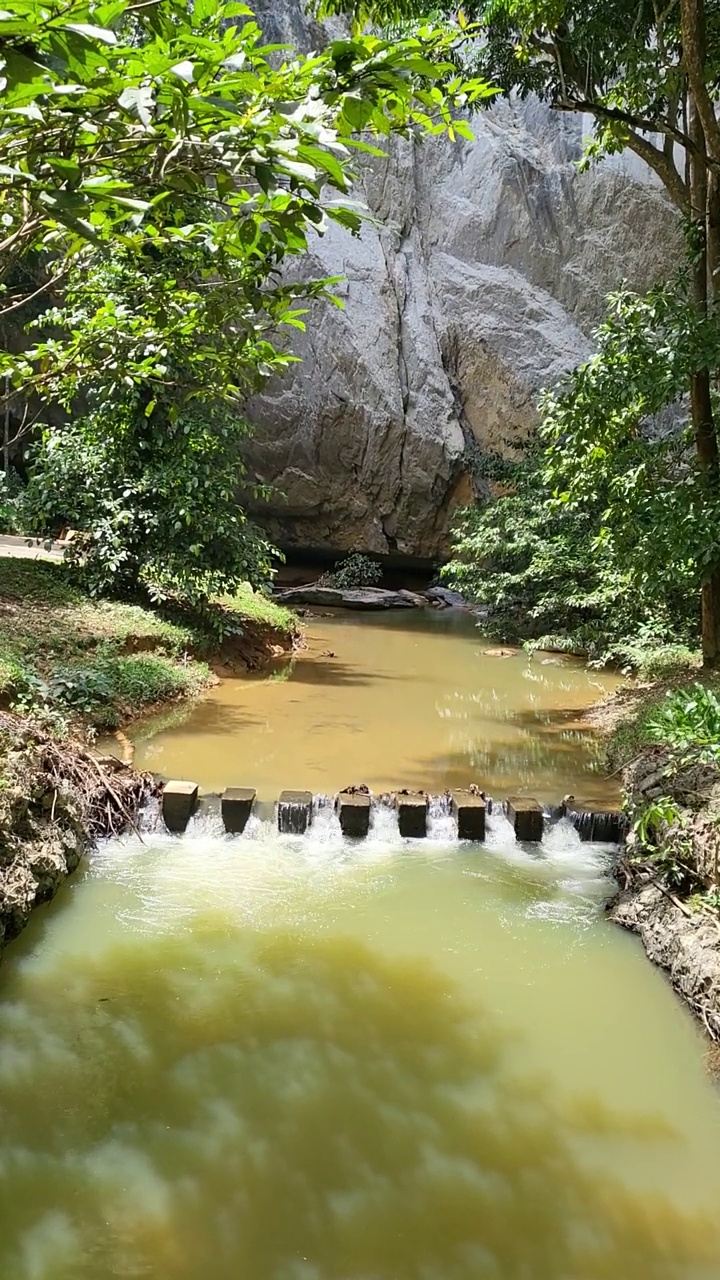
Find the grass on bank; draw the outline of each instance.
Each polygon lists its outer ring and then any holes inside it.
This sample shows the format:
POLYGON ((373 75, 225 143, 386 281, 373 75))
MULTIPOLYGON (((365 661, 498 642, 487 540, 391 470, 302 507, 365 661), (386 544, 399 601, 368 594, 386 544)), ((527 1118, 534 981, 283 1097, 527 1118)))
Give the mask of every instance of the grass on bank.
POLYGON ((262 626, 270 627, 288 636, 296 634, 298 626, 298 616, 290 609, 276 603, 268 597, 252 589, 249 584, 242 585, 234 597, 224 596, 220 602, 223 607, 236 614, 241 621, 250 621, 262 626))
MULTIPOLYGON (((82 717, 98 728, 115 728, 142 709, 158 703, 199 694, 214 678, 204 658, 211 658, 218 644, 198 622, 166 618, 153 609, 117 601, 91 599, 74 584, 62 563, 2 557, 0 561, 0 703, 24 709, 42 707, 69 717, 82 717)), ((240 631, 270 627, 287 636, 297 628, 294 615, 247 588, 218 605, 240 631)))

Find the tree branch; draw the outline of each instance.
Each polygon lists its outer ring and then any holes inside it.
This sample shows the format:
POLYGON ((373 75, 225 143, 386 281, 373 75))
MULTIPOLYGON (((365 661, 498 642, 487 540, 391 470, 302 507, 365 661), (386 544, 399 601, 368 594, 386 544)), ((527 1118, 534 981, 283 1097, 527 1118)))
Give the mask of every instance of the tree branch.
POLYGON ((567 111, 585 112, 619 123, 641 132, 658 133, 669 138, 684 149, 692 150, 694 145, 689 135, 667 120, 650 117, 639 117, 615 107, 610 107, 593 99, 569 97, 565 99, 558 99, 553 102, 554 108, 567 111))
POLYGON ((69 270, 69 266, 67 266, 44 283, 31 294, 22 296, 16 301, 0 310, 0 319, 10 313, 29 303, 41 294, 50 288, 65 276, 69 270))
MULTIPOLYGON (((553 103, 555 109, 574 112, 585 111, 596 118, 604 120, 621 120, 627 129, 627 144, 657 174, 676 206, 686 215, 689 211, 689 189, 678 171, 671 151, 662 150, 649 141, 640 130, 650 128, 649 124, 641 122, 637 125, 630 125, 631 117, 615 110, 590 101, 578 103, 563 102, 559 100, 553 103)), ((685 135, 679 134, 684 140, 682 144, 688 150, 695 149, 689 139, 685 140, 685 135)))

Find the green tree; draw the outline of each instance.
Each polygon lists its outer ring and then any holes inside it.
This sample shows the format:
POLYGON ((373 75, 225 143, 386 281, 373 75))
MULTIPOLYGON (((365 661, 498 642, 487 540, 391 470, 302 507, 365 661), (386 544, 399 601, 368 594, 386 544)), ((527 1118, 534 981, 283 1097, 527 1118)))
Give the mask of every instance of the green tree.
POLYGON ((611 299, 608 317, 595 333, 596 354, 544 397, 538 438, 521 465, 505 466, 512 492, 466 514, 455 534, 455 557, 446 570, 453 583, 486 601, 493 611, 493 624, 505 638, 563 635, 598 658, 615 658, 649 642, 690 643, 699 623, 699 585, 719 552, 720 504, 709 501, 690 429, 677 422, 677 402, 697 366, 715 366, 720 359, 720 327, 709 318, 699 326, 697 312, 687 301, 687 282, 683 279, 641 297, 625 289, 611 299))
POLYGON ((383 154, 375 142, 388 134, 453 129, 453 115, 490 91, 481 80, 455 73, 451 60, 458 33, 429 27, 399 42, 366 35, 333 41, 311 57, 266 44, 249 8, 233 0, 115 0, 97 5, 64 0, 13 0, 0 15, 0 54, 5 82, 0 105, 0 203, 6 276, 32 253, 50 266, 37 288, 9 291, 4 314, 26 307, 48 288, 62 288, 65 301, 41 315, 39 340, 17 357, 6 352, 0 366, 17 400, 60 403, 77 421, 71 431, 48 430, 36 466, 31 498, 37 520, 57 521, 74 510, 93 534, 86 563, 101 585, 112 570, 125 582, 158 575, 162 544, 175 583, 231 586, 242 575, 258 581, 266 564, 265 548, 249 554, 248 530, 228 515, 242 472, 238 463, 233 480, 228 424, 251 387, 289 362, 276 336, 283 325, 303 325, 297 299, 330 295, 331 281, 284 284, 279 271, 331 218, 356 233, 363 213, 349 198, 353 180, 352 149, 383 154), (92 520, 92 488, 78 496, 77 478, 94 477, 96 517, 92 520))
MULTIPOLYGON (((688 300, 700 324, 715 311, 720 283, 720 125, 716 110, 720 72, 720 5, 714 0, 588 0, 469 0, 462 12, 479 24, 481 33, 473 54, 475 66, 505 92, 536 93, 556 110, 590 114, 595 124, 585 163, 629 148, 651 167, 686 222, 693 273, 692 295, 688 300)), ((720 488, 717 414, 713 401, 714 366, 694 366, 689 375, 688 387, 696 453, 709 510, 715 509, 720 488)), ((720 549, 715 542, 715 559, 702 558, 702 637, 706 666, 720 666, 720 549)), ((385 0, 357 5, 340 0, 328 0, 325 10, 352 12, 360 22, 369 16, 382 24, 417 19, 424 7, 415 0, 385 0)), ((659 545, 667 532, 661 527, 656 531, 659 545)))

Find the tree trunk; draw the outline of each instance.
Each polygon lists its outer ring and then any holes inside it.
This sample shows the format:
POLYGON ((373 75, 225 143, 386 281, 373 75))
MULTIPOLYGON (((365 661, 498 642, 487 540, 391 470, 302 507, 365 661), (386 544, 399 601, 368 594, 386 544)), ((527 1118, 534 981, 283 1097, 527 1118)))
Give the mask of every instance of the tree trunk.
POLYGON ((720 568, 715 568, 710 575, 704 582, 702 588, 702 643, 703 663, 704 669, 713 670, 720 667, 720 568))
MULTIPOLYGON (((690 94, 690 131, 695 147, 690 163, 694 266, 693 286, 695 306, 702 317, 706 317, 716 281, 714 273, 717 267, 715 259, 717 200, 715 180, 708 183, 705 138, 696 102, 690 94), (708 240, 712 240, 713 252, 708 254, 708 240)), ((710 369, 705 368, 695 372, 690 379, 691 416, 702 483, 708 496, 714 497, 720 487, 720 460, 716 427, 712 406, 710 369)), ((702 584, 702 639, 703 665, 711 669, 720 665, 720 561, 710 565, 702 584)))

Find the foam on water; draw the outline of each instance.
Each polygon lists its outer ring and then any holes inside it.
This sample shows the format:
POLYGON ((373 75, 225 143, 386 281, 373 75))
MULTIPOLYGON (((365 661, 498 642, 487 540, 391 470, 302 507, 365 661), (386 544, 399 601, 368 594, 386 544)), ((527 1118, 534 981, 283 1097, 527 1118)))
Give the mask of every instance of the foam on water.
POLYGON ((427 839, 402 839, 395 808, 389 803, 373 802, 369 835, 362 841, 343 837, 332 797, 319 797, 314 801, 312 823, 306 835, 278 834, 275 817, 253 813, 242 835, 226 835, 218 807, 204 807, 192 818, 186 833, 179 837, 147 826, 158 821, 157 811, 146 817, 142 841, 134 836, 103 844, 90 858, 86 873, 91 880, 114 882, 125 890, 118 908, 126 925, 170 932, 180 921, 214 909, 235 922, 258 922, 274 918, 301 921, 322 904, 351 892, 361 897, 382 891, 389 878, 396 877, 407 860, 439 866, 455 863, 476 879, 488 881, 503 873, 533 886, 538 895, 524 907, 529 917, 537 914, 587 925, 597 917, 611 889, 612 846, 583 843, 569 822, 560 822, 548 831, 541 845, 519 845, 507 817, 497 807, 488 818, 485 843, 457 842, 455 823, 445 797, 436 797, 430 802, 427 839))
POLYGON ((1 1018, 0 1275, 18 1280, 97 1280, 101 1276, 171 1280, 366 1280, 495 1280, 587 1277, 602 1280, 713 1280, 720 1149, 715 1100, 700 1068, 694 1029, 662 981, 623 935, 599 924, 611 850, 582 843, 569 823, 558 823, 539 846, 519 846, 501 810, 491 815, 485 844, 458 843, 444 799, 431 804, 428 839, 402 840, 392 806, 377 804, 367 840, 344 840, 332 803, 320 799, 307 836, 278 835, 273 813, 254 815, 242 836, 225 835, 217 810, 201 811, 181 838, 156 830, 99 847, 46 915, 40 947, 29 931, 5 961, 1 1018))

